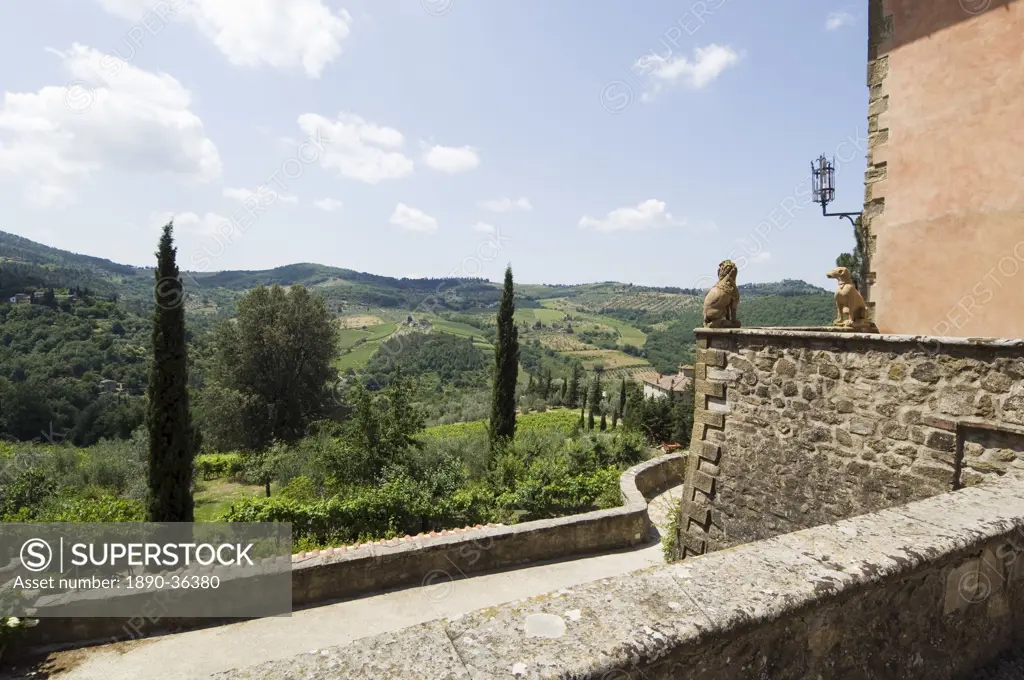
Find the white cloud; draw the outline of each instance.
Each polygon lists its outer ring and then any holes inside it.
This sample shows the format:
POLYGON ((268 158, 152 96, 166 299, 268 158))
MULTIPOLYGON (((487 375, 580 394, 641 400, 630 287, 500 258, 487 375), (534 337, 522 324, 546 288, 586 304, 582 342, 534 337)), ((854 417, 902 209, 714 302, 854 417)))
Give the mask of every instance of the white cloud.
POLYGON ((455 173, 474 169, 480 165, 479 155, 475 148, 469 146, 453 147, 434 145, 427 148, 423 156, 424 162, 431 168, 449 173, 455 173))
POLYGON ((494 212, 523 211, 531 211, 533 208, 528 199, 522 197, 514 201, 506 197, 502 197, 504 198, 487 200, 480 203, 481 208, 494 212))
POLYGON ((371 123, 356 115, 341 112, 335 122, 311 112, 298 117, 299 128, 312 140, 320 140, 323 145, 323 152, 316 155, 320 163, 325 169, 336 171, 340 176, 372 184, 388 179, 398 179, 412 174, 414 169, 413 161, 399 150, 404 146, 404 136, 395 129, 371 123))
POLYGON ((754 264, 763 263, 769 261, 772 257, 771 253, 767 251, 763 251, 754 255, 749 258, 750 263, 754 264))
POLYGON ((685 224, 681 221, 677 221, 665 209, 666 205, 662 200, 650 199, 635 207, 624 207, 611 211, 604 219, 600 220, 585 215, 579 222, 579 228, 590 228, 603 232, 626 231, 637 231, 685 224))
POLYGON ((106 12, 138 24, 141 40, 144 36, 143 27, 150 33, 158 32, 170 21, 188 21, 236 66, 253 67, 265 65, 280 69, 302 69, 309 78, 319 78, 324 68, 340 54, 342 41, 350 35, 352 18, 344 9, 334 13, 322 0, 159 0, 97 0, 106 12))
POLYGON ((682 55, 672 56, 648 55, 638 60, 637 67, 650 79, 650 88, 642 94, 641 100, 649 101, 665 89, 679 80, 692 89, 700 89, 711 83, 728 68, 740 63, 741 57, 732 47, 715 44, 696 48, 693 61, 682 55))
POLYGON ((832 31, 852 24, 857 20, 851 13, 844 11, 837 11, 829 14, 826 20, 825 25, 826 30, 832 31))
POLYGON ((326 212, 333 212, 339 210, 343 205, 342 201, 330 198, 323 199, 314 201, 314 205, 318 208, 326 212))
POLYGON ((290 194, 280 193, 270 187, 262 186, 253 191, 242 188, 226 188, 222 191, 224 196, 244 203, 251 199, 255 199, 263 204, 271 204, 279 200, 286 203, 298 203, 298 197, 290 194))
POLYGON ((55 207, 72 203, 76 199, 75 184, 104 170, 132 173, 170 173, 189 180, 210 181, 220 177, 223 165, 216 146, 206 135, 201 119, 190 110, 191 93, 170 75, 145 71, 117 58, 75 43, 68 52, 48 51, 59 56, 70 81, 64 86, 47 86, 34 93, 3 93, 0 115, 0 149, 0 175, 5 172, 26 183, 26 198, 41 205, 55 207))
POLYGON ((390 219, 390 223, 408 231, 414 231, 428 233, 433 233, 437 231, 438 227, 438 223, 436 219, 417 209, 409 207, 403 203, 398 203, 390 219))
POLYGON ((184 232, 200 236, 211 236, 228 233, 233 229, 230 218, 211 212, 202 215, 192 212, 177 213, 163 212, 155 212, 150 215, 149 228, 153 230, 159 230, 173 219, 176 234, 184 232))
POLYGON ((479 232, 492 234, 497 233, 497 228, 492 225, 482 222, 478 222, 471 227, 475 231, 479 232))

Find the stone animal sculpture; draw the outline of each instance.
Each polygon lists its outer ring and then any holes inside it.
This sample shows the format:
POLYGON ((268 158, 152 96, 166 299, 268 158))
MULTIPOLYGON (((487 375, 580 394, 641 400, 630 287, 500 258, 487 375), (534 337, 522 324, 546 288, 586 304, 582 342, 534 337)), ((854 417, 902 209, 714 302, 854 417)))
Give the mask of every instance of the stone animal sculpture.
POLYGON ((833 325, 848 327, 857 327, 869 325, 866 316, 866 304, 861 294, 853 284, 849 270, 844 267, 836 267, 828 272, 825 276, 837 280, 838 285, 835 297, 837 316, 833 325))
POLYGON ((736 280, 738 270, 735 264, 730 260, 724 260, 718 267, 718 281, 708 293, 704 301, 703 319, 705 328, 737 328, 741 326, 737 316, 737 310, 740 298, 736 280))

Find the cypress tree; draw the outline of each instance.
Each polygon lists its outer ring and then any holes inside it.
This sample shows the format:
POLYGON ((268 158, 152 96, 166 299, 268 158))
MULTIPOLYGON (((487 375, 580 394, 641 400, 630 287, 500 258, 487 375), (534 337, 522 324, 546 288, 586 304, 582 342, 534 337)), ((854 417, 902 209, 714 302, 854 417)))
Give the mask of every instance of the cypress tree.
POLYGON ((606 431, 607 427, 607 423, 606 416, 603 412, 601 415, 600 422, 600 426, 599 428, 601 432, 606 431))
POLYGON ((561 394, 560 394, 562 402, 565 406, 566 404, 567 389, 568 383, 563 378, 561 386, 561 394))
POLYGON ((580 418, 582 424, 585 420, 587 399, 587 394, 585 390, 582 395, 580 418))
POLYGON ((149 375, 147 426, 149 434, 149 467, 148 471, 149 503, 148 514, 150 522, 194 522, 194 504, 191 489, 196 433, 192 426, 189 407, 186 336, 183 286, 176 261, 176 249, 173 245, 173 221, 164 227, 157 254, 155 298, 152 334, 153 361, 149 375))
POLYGON ((532 394, 535 390, 535 385, 532 372, 531 374, 530 372, 527 389, 527 394, 532 394))
POLYGON ((600 381, 600 375, 596 374, 591 385, 589 401, 590 405, 590 415, 591 423, 593 423, 595 417, 595 413, 600 407, 602 396, 602 391, 600 381))
POLYGON ((502 442, 509 442, 515 435, 515 394, 519 363, 518 329, 514 319, 515 310, 513 276, 509 265, 505 273, 504 286, 497 316, 497 339, 495 353, 495 372, 493 386, 490 425, 490 443, 492 452, 496 450, 502 442))
POLYGON ((615 409, 612 414, 611 425, 612 429, 616 429, 619 416, 619 410, 615 409))
POLYGON ((572 367, 571 375, 570 377, 566 405, 573 409, 578 405, 580 396, 579 391, 579 380, 580 376, 579 371, 579 365, 574 363, 572 367))
POLYGON ((623 378, 620 389, 619 400, 619 406, 618 410, 620 413, 624 413, 627 397, 626 380, 627 379, 623 378))

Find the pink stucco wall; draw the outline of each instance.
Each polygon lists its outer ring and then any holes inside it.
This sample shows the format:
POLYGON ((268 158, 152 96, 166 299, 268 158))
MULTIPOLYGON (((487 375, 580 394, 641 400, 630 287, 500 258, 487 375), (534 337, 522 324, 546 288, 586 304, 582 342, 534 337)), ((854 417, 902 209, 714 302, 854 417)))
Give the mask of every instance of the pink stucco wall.
POLYGON ((870 291, 880 332, 959 336, 1024 337, 1024 0, 997 3, 976 14, 987 2, 981 0, 885 0, 886 11, 892 18, 892 38, 879 45, 879 55, 888 55, 888 72, 881 86, 889 105, 879 117, 879 128, 888 129, 888 141, 873 150, 873 163, 885 163, 885 179, 873 186, 873 198, 884 198, 884 212, 870 224, 877 243, 871 265, 876 280, 870 291))

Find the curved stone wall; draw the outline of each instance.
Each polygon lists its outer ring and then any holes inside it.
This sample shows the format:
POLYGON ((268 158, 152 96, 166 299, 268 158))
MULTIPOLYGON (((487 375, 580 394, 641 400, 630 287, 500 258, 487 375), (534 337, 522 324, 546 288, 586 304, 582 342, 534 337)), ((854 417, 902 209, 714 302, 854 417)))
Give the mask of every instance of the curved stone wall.
MULTIPOLYGON (((683 482, 686 454, 674 453, 652 459, 627 470, 619 477, 623 506, 571 516, 526 522, 511 526, 495 525, 455 530, 293 555, 293 605, 297 608, 399 587, 428 585, 454 580, 471 574, 628 548, 649 541, 651 526, 646 499, 683 482)), ((229 622, 206 619, 146 619, 139 617, 130 620, 87 618, 42 620, 36 628, 28 629, 23 648, 50 646, 69 646, 136 638, 160 632, 199 628, 229 622)))

